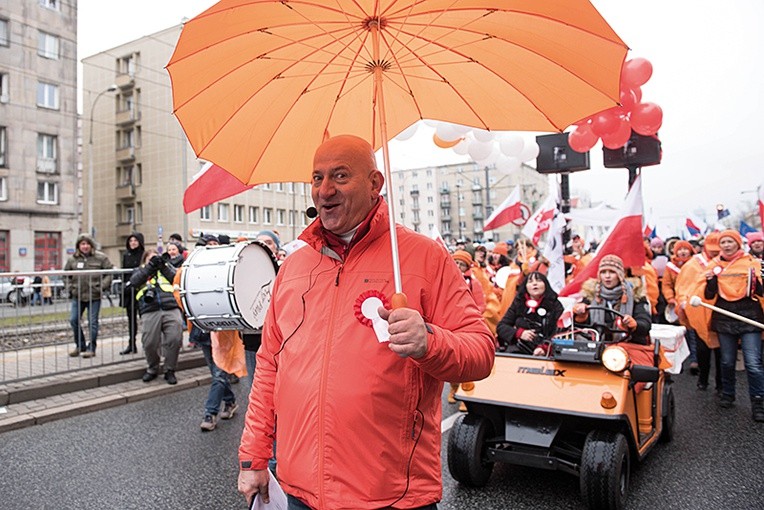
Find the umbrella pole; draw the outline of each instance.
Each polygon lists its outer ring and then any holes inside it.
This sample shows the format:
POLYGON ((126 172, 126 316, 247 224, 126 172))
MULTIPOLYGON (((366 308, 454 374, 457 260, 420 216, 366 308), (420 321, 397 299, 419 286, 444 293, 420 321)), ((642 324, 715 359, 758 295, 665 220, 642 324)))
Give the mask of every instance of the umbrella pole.
POLYGON ((391 302, 393 309, 407 306, 407 299, 402 290, 402 282, 397 238, 395 209, 392 191, 392 181, 389 156, 386 115, 384 106, 383 83, 383 70, 380 59, 378 25, 374 23, 370 25, 373 44, 373 55, 375 63, 374 70, 375 98, 379 121, 383 155, 383 163, 388 209, 394 283, 395 293, 392 297, 391 302))

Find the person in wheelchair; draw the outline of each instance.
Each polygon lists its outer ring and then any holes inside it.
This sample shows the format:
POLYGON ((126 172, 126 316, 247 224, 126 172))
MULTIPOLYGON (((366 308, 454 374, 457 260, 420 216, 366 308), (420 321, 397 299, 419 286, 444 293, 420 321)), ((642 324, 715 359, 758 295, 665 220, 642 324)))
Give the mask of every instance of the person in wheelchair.
POLYGON ((573 308, 574 319, 576 323, 589 325, 602 328, 606 340, 618 342, 623 341, 645 345, 650 345, 649 332, 651 328, 650 306, 640 278, 626 278, 623 260, 619 257, 611 254, 603 257, 598 265, 598 278, 591 278, 582 285, 583 301, 575 304, 573 308), (610 313, 602 307, 613 310, 620 314, 610 313), (617 333, 620 329, 624 334, 617 333))
POLYGON ((546 355, 549 348, 549 341, 557 330, 557 321, 563 312, 563 305, 559 302, 557 293, 552 289, 545 275, 537 270, 528 274, 519 286, 515 298, 497 327, 497 333, 500 350, 523 354, 546 355))

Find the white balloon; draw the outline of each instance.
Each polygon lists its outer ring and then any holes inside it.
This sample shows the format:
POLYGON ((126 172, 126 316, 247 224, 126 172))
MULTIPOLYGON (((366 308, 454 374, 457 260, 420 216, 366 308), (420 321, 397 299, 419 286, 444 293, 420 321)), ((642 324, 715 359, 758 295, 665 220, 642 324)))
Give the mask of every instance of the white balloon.
POLYGON ((484 159, 488 157, 491 153, 493 149, 493 144, 489 142, 490 143, 481 142, 476 140, 471 142, 468 148, 468 153, 474 161, 479 161, 484 159))
POLYGON ((504 172, 510 174, 519 171, 521 166, 521 161, 516 157, 509 157, 502 155, 497 162, 496 166, 499 171, 504 172))
POLYGON ((414 123, 399 134, 395 138, 396 140, 403 141, 410 139, 416 132, 418 128, 418 123, 414 123))
POLYGON ((457 124, 453 124, 451 125, 455 132, 460 136, 462 136, 466 134, 473 129, 471 127, 457 124))
POLYGON ((502 155, 498 147, 494 143, 491 153, 485 158, 476 162, 483 166, 490 166, 495 164, 502 155))
POLYGON ((494 140, 495 136, 493 132, 488 131, 476 128, 472 132, 477 140, 481 142, 490 142, 494 140))
POLYGON ((433 120, 426 119, 422 120, 422 122, 429 127, 436 128, 439 123, 439 121, 433 120))
POLYGON ((444 141, 449 142, 454 141, 460 138, 460 135, 453 129, 453 125, 446 123, 440 123, 436 128, 435 134, 439 138, 444 141))
POLYGON ((506 156, 515 157, 519 156, 522 151, 524 146, 524 142, 523 138, 519 135, 515 134, 510 134, 501 138, 499 142, 502 153, 506 156))
POLYGON ((466 155, 468 152, 469 147, 470 143, 467 139, 462 139, 459 143, 452 148, 455 153, 459 155, 466 155))
POLYGON ((531 160, 536 159, 539 153, 539 146, 534 139, 532 142, 526 143, 522 151, 518 157, 522 162, 526 162, 531 160))

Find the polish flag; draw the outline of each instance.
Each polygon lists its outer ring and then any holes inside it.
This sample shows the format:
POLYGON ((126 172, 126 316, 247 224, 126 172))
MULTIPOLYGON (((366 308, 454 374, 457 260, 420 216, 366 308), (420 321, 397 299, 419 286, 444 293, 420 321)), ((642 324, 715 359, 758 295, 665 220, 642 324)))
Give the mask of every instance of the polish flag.
MULTIPOLYGON (((542 235, 550 229, 557 207, 557 199, 556 194, 550 194, 538 210, 530 217, 522 231, 523 235, 531 240, 537 246, 542 235)), ((641 232, 641 224, 640 229, 641 232)))
POLYGON ((758 187, 758 203, 759 215, 762 228, 762 231, 764 231, 764 183, 758 187))
POLYGON ((183 203, 184 210, 187 214, 203 207, 238 194, 253 187, 242 182, 219 166, 208 162, 193 178, 191 183, 184 192, 183 203))
POLYGON ((603 256, 610 254, 615 254, 623 260, 625 268, 634 267, 642 267, 645 262, 645 250, 643 242, 643 233, 642 226, 643 206, 641 186, 641 177, 637 177, 634 182, 627 196, 618 218, 605 237, 590 263, 587 264, 582 272, 560 291, 559 295, 566 296, 577 293, 587 279, 596 277, 599 263, 603 256))
POLYGON ((436 227, 433 226, 431 231, 430 238, 438 242, 442 247, 448 251, 446 244, 439 231, 436 227))
POLYGON ((517 185, 507 198, 502 202, 498 208, 494 210, 487 220, 483 227, 483 231, 493 230, 509 223, 513 223, 519 226, 525 224, 529 215, 529 209, 526 205, 521 203, 520 198, 520 189, 517 185))

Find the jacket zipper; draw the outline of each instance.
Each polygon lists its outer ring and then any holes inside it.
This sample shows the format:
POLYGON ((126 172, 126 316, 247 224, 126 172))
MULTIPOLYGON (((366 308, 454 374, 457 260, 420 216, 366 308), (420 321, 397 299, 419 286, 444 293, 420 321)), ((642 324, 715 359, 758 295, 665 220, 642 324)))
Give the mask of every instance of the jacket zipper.
MULTIPOLYGON (((339 292, 336 291, 332 298, 332 302, 329 312, 329 324, 322 363, 322 369, 320 383, 319 381, 320 388, 318 408, 322 410, 325 409, 326 395, 326 383, 328 376, 329 361, 335 322, 334 318, 339 292)), ((319 508, 325 508, 325 491, 324 482, 325 460, 324 456, 325 448, 325 438, 326 434, 325 427, 324 411, 319 413, 318 435, 319 451, 318 480, 319 486, 319 508)), ((336 287, 339 282, 339 270, 338 272, 336 287)), ((340 265, 340 272, 343 266, 340 265)))

